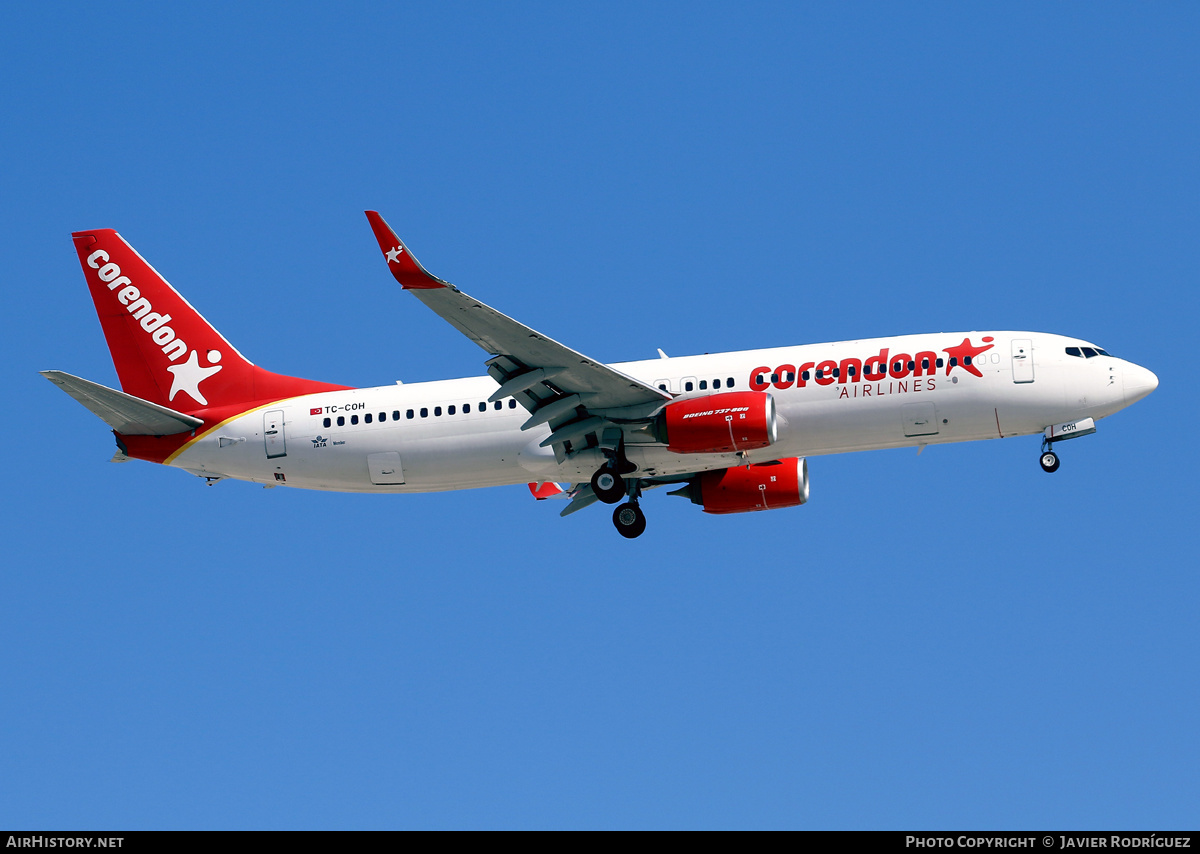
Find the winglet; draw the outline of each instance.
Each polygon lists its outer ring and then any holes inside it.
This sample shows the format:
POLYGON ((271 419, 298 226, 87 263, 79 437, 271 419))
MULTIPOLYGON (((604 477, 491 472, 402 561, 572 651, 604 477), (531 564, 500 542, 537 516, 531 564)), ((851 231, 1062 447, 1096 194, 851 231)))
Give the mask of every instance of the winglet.
POLYGON ((369 210, 365 213, 388 264, 389 269, 397 281, 406 289, 432 289, 448 287, 449 283, 430 274, 412 254, 378 212, 369 210))

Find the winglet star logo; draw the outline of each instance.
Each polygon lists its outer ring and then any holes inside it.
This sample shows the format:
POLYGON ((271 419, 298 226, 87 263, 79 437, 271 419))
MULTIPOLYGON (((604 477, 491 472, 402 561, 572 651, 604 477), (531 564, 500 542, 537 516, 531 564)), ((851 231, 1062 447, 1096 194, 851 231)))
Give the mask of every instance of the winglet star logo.
POLYGON ((953 367, 960 366, 977 377, 984 376, 973 363, 978 355, 992 349, 994 338, 988 335, 982 339, 986 346, 974 347, 971 343, 969 337, 964 339, 962 343, 953 347, 943 348, 943 352, 947 353, 950 358, 947 363, 945 375, 949 375, 953 367))
POLYGON ((397 246, 385 253, 385 254, 388 259, 389 263, 398 263, 399 256, 404 253, 403 247, 397 246))
MULTIPOLYGON (((168 401, 174 401, 175 396, 181 391, 187 394, 200 404, 205 406, 209 403, 199 389, 199 383, 220 371, 223 366, 215 365, 206 368, 200 366, 198 352, 192 349, 185 364, 178 365, 169 365, 166 369, 173 374, 172 387, 168 397, 168 401)), ((220 362, 221 354, 218 350, 210 350, 207 355, 210 362, 220 362)))

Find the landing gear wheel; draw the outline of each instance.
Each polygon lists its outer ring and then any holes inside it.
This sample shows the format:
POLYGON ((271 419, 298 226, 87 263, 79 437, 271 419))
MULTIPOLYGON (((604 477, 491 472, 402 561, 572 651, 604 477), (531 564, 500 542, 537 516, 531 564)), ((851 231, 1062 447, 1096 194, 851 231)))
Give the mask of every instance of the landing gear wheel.
POLYGON ((646 530, 646 517, 636 502, 626 502, 617 507, 613 515, 613 521, 618 531, 623 537, 631 539, 638 537, 646 530))
POLYGON ((626 488, 624 480, 619 476, 607 465, 597 470, 593 475, 590 482, 593 490, 599 500, 607 504, 615 504, 621 501, 626 495, 626 488))
POLYGON ((1060 461, 1057 455, 1052 451, 1044 451, 1040 458, 1040 464, 1043 470, 1050 474, 1054 472, 1060 467, 1060 461))

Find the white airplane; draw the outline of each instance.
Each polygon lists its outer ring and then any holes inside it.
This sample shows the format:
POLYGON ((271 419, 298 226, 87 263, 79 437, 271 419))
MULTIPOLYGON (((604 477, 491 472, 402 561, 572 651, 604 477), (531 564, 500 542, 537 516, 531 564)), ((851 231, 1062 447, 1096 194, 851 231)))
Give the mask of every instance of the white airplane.
POLYGON ((647 525, 639 500, 648 487, 671 486, 710 513, 736 513, 799 506, 809 499, 807 456, 1042 434, 1041 466, 1050 473, 1059 469, 1056 443, 1096 432, 1095 422, 1144 398, 1158 386, 1154 373, 1082 340, 1044 333, 999 331, 925 334, 670 358, 605 365, 538 333, 429 274, 376 211, 366 215, 396 281, 488 353, 487 376, 357 389, 274 374, 249 362, 112 229, 77 232, 72 236, 123 388, 121 392, 56 370, 41 373, 111 426, 118 446, 114 462, 135 458, 178 467, 214 483, 226 478, 312 489, 354 492, 411 493, 528 483, 534 497, 568 499, 563 516, 599 501, 617 505, 612 520, 623 537, 638 537, 647 525))

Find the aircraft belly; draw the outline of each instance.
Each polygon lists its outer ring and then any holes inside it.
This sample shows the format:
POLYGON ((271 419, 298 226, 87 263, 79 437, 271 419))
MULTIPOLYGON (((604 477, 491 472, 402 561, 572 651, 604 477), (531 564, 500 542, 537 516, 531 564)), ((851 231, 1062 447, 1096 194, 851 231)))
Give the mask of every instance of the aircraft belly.
POLYGON ((852 451, 968 441, 1039 432, 1063 412, 1061 377, 1045 371, 1036 383, 1017 385, 1008 380, 1002 366, 987 366, 982 371, 982 381, 953 383, 954 377, 889 380, 870 383, 850 383, 775 392, 781 418, 781 442, 769 449, 778 456, 814 456, 852 451))

